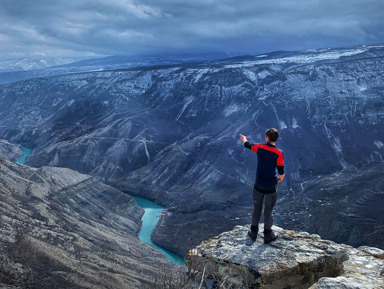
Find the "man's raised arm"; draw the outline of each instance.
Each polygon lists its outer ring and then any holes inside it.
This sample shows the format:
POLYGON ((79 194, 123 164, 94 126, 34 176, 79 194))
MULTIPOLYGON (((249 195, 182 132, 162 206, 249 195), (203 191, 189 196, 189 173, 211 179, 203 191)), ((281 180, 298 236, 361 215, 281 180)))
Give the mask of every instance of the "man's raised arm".
POLYGON ((240 140, 243 142, 244 146, 245 147, 249 149, 252 149, 252 147, 250 143, 248 141, 246 137, 247 136, 245 136, 241 134, 240 135, 240 140))
POLYGON ((240 135, 240 139, 243 143, 247 142, 247 140, 246 136, 245 136, 241 134, 238 135, 240 135))

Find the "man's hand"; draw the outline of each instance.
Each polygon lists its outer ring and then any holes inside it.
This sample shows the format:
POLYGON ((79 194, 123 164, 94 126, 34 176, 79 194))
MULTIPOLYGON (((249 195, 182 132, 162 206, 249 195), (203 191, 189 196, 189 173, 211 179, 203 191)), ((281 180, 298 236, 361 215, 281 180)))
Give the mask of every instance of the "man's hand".
POLYGON ((278 183, 282 182, 285 176, 285 174, 281 175, 278 175, 277 180, 278 183))
POLYGON ((247 139, 244 135, 240 134, 238 135, 240 135, 240 139, 243 143, 247 142, 247 139))

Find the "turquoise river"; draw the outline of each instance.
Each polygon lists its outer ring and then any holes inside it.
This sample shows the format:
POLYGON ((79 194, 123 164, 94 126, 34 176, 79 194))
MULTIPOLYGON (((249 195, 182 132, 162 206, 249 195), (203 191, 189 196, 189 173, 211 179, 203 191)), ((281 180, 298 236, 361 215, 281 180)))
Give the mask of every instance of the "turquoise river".
MULTIPOLYGON (((143 208, 145 212, 142 218, 142 227, 139 236, 140 240, 152 246, 161 252, 172 262, 177 264, 184 265, 184 259, 174 253, 159 246, 152 242, 151 235, 159 219, 162 212, 165 208, 153 202, 143 198, 132 196, 135 200, 138 205, 143 208)), ((15 162, 20 164, 24 164, 26 157, 32 153, 32 149, 21 146, 21 147, 24 152, 23 156, 17 159, 15 162)))

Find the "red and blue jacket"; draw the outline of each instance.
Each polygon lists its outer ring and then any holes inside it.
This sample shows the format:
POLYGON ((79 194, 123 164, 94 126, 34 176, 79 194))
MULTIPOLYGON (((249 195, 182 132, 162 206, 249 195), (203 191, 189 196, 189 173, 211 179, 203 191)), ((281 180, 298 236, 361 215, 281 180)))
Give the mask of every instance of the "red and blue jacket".
POLYGON ((276 167, 280 176, 284 174, 284 163, 283 154, 281 150, 277 149, 275 145, 273 145, 269 142, 265 144, 252 144, 247 141, 243 144, 246 148, 250 149, 257 154, 258 160, 256 176, 256 180, 255 184, 267 187, 275 186, 277 184, 276 167))

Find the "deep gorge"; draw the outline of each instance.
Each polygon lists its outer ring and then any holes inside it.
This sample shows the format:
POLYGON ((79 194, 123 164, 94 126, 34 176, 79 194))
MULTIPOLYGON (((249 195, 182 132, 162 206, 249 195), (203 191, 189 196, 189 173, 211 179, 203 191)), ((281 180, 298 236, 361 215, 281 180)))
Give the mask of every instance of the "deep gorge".
POLYGON ((352 190, 363 194, 356 205, 355 211, 379 212, 376 198, 381 195, 380 174, 372 174, 375 192, 363 191, 364 179, 372 177, 363 173, 380 167, 383 159, 383 47, 379 45, 334 50, 267 54, 263 57, 247 56, 199 63, 78 73, 49 76, 49 70, 40 78, 34 78, 0 86, 0 137, 35 148, 34 154, 25 162, 34 168, 46 165, 72 168, 77 171, 95 176, 100 180, 125 192, 149 199, 168 208, 162 219, 162 227, 156 228, 154 236, 155 242, 183 256, 189 248, 236 225, 249 223, 251 196, 250 192, 254 179, 255 161, 242 147, 238 140, 238 133, 246 134, 252 142, 262 141, 265 127, 277 127, 282 132, 278 145, 285 154, 287 179, 280 187, 280 216, 284 226, 308 230, 313 233, 322 229, 310 223, 302 223, 293 214, 308 216, 318 205, 317 198, 334 214, 332 218, 348 218, 347 226, 334 231, 341 234, 328 237, 357 246, 363 244, 383 247, 378 236, 383 230, 379 214, 361 215, 357 220, 354 213, 339 212, 334 196, 341 202, 350 195, 348 184, 334 176, 346 172, 354 179, 363 178, 352 190), (355 223, 369 219, 375 229, 374 234, 368 235, 355 223), (314 200, 300 197, 311 195, 311 187, 319 187, 314 200), (321 184, 333 181, 332 187, 322 190, 321 184), (349 238, 350 231, 353 236, 360 238, 349 238))

